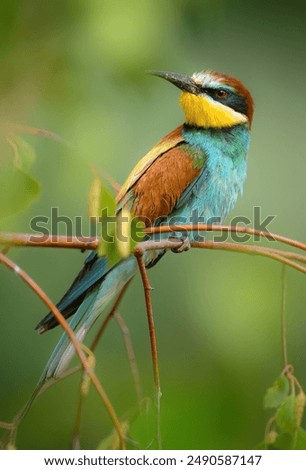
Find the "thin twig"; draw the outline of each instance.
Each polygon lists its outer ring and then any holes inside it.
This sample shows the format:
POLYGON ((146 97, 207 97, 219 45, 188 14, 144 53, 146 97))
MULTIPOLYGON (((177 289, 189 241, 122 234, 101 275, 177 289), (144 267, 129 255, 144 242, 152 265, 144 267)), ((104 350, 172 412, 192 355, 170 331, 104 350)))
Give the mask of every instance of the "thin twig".
MULTIPOLYGON (((77 409, 75 425, 73 433, 72 442, 72 449, 76 450, 80 449, 80 444, 81 424, 82 414, 84 402, 84 398, 88 395, 89 392, 90 378, 85 371, 82 375, 80 383, 80 388, 77 409)), ((86 346, 82 343, 82 348, 86 352, 88 356, 88 360, 92 368, 94 370, 96 362, 93 352, 86 346)))
POLYGON ((100 239, 97 237, 70 236, 62 235, 44 235, 4 232, 0 232, 0 244, 2 245, 18 247, 37 247, 60 248, 68 248, 84 250, 96 250, 100 239))
POLYGON ((286 265, 284 264, 282 265, 281 276, 281 328, 282 346, 282 350, 284 365, 284 366, 285 371, 288 367, 287 341, 286 328, 286 265))
POLYGON ((70 326, 62 315, 53 303, 41 288, 30 276, 8 257, 2 253, 0 253, 0 263, 2 263, 8 268, 17 274, 35 293, 45 304, 54 315, 59 323, 65 331, 75 349, 84 370, 88 375, 93 383, 100 397, 112 420, 120 441, 121 447, 125 450, 125 439, 122 433, 121 426, 113 407, 97 376, 89 365, 86 356, 83 351, 82 348, 70 326))
POLYGON ((278 234, 242 226, 232 226, 209 224, 199 224, 195 226, 191 225, 181 225, 153 227, 148 228, 144 231, 149 234, 164 233, 174 232, 203 231, 209 231, 239 233, 253 235, 263 238, 280 242, 300 249, 306 252, 306 244, 287 237, 282 236, 278 234))
POLYGON ((121 330, 124 338, 125 346, 130 364, 131 373, 133 378, 139 408, 140 408, 143 396, 142 394, 142 390, 139 373, 138 369, 135 355, 131 339, 128 328, 124 320, 117 310, 114 315, 121 330))
POLYGON ((128 333, 126 324, 121 316, 117 311, 119 305, 127 289, 130 284, 131 280, 129 280, 124 286, 120 292, 112 308, 108 314, 104 319, 101 325, 90 346, 90 350, 94 351, 102 336, 108 324, 112 317, 115 317, 122 332, 123 333, 125 345, 128 356, 129 361, 132 375, 134 381, 137 399, 139 406, 142 399, 142 394, 141 387, 138 370, 136 362, 132 344, 128 333))
POLYGON ((28 126, 19 124, 14 124, 12 123, 8 124, 4 123, 0 123, 0 128, 8 129, 11 132, 20 133, 24 133, 34 135, 41 135, 41 136, 49 138, 58 142, 61 144, 63 144, 68 147, 72 148, 72 144, 55 133, 47 130, 28 126))
MULTIPOLYGON (((297 270, 306 274, 306 267, 301 266, 299 263, 296 263, 287 258, 286 254, 289 253, 284 251, 255 245, 245 245, 237 243, 227 242, 201 241, 191 241, 190 244, 191 248, 212 249, 237 252, 253 255, 257 255, 271 258, 292 267, 297 270)), ((142 251, 152 251, 162 249, 172 249, 179 248, 182 244, 182 240, 175 241, 167 239, 162 241, 148 240, 137 245, 142 251)), ((290 257, 294 257, 295 253, 289 252, 290 257)), ((306 257, 302 257, 304 262, 306 262, 306 257)))
MULTIPOLYGON (((127 288, 130 282, 130 280, 123 288, 119 294, 112 308, 108 314, 103 321, 101 325, 90 346, 89 350, 93 352, 100 340, 102 335, 104 332, 110 320, 114 315, 127 288)), ((82 412, 84 403, 84 399, 85 395, 82 392, 82 386, 84 379, 83 376, 81 379, 80 390, 77 407, 76 420, 75 425, 72 442, 72 449, 80 449, 80 433, 82 412)), ((70 372, 74 374, 74 369, 70 372)))
POLYGON ((81 391, 83 378, 81 378, 80 389, 78 397, 77 408, 75 422, 74 430, 73 431, 72 442, 71 446, 73 450, 79 450, 80 448, 80 439, 81 423, 83 406, 84 402, 84 398, 85 398, 81 391))
POLYGON ((160 414, 160 403, 161 395, 160 382, 159 369, 158 356, 156 336, 155 329, 153 312, 151 294, 152 287, 151 286, 147 275, 146 268, 143 257, 144 251, 140 248, 136 246, 135 254, 140 272, 144 290, 146 307, 149 330, 151 349, 153 365, 153 369, 155 388, 155 395, 157 411, 157 438, 158 448, 161 449, 162 448, 161 437, 160 414))
MULTIPOLYGON (((80 371, 82 366, 78 365, 65 371, 59 376, 50 378, 47 382, 43 383, 39 388, 35 390, 30 399, 22 408, 14 418, 14 423, 6 423, 11 429, 15 426, 16 428, 16 423, 19 423, 27 413, 32 405, 33 401, 51 387, 62 380, 80 371)), ((113 307, 107 316, 104 320, 89 349, 90 351, 94 351, 109 321, 114 315, 115 312, 118 307, 123 295, 131 281, 129 281, 124 287, 121 291, 113 307)), ((77 405, 81 408, 76 413, 81 413, 82 402, 77 405)), ((72 446, 77 445, 77 443, 74 437, 72 446)), ((0 428, 5 428, 1 424, 0 422, 0 428)))
POLYGON ((299 264, 294 262, 279 254, 280 250, 276 251, 273 249, 271 249, 254 245, 245 245, 234 243, 223 243, 216 242, 207 241, 203 242, 191 242, 192 247, 221 250, 238 252, 243 253, 257 255, 266 257, 271 258, 287 265, 305 274, 306 274, 306 268, 305 268, 299 264))

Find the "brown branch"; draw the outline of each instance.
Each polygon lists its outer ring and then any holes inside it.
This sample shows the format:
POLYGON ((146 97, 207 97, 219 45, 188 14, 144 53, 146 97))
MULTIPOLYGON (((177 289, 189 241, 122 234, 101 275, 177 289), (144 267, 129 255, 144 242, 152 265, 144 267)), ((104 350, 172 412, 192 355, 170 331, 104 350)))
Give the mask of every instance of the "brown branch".
MULTIPOLYGON (((95 237, 71 237, 55 235, 46 237, 39 235, 3 233, 0 233, 0 244, 7 246, 24 247, 32 247, 69 248, 85 250, 97 250, 99 239, 95 237)), ((192 242, 191 246, 195 248, 217 249, 255 254, 268 257, 284 263, 306 274, 306 269, 302 267, 297 263, 292 262, 286 258, 296 259, 306 265, 306 257, 297 253, 291 252, 255 245, 243 245, 238 243, 205 241, 206 242, 192 242)), ((154 249, 158 248, 163 249, 171 249, 181 246, 179 241, 177 245, 173 245, 174 242, 169 242, 167 240, 158 241, 140 242, 139 246, 146 250, 154 249), (160 245, 154 245, 154 248, 149 248, 148 243, 157 243, 160 245)), ((254 231, 258 236, 261 233, 265 238, 277 239, 279 241, 301 249, 306 249, 306 245, 298 241, 274 234, 269 234, 264 232, 254 231)), ((173 231, 174 227, 160 227, 155 233, 160 230, 164 233, 173 231)), ((235 231, 238 229, 246 229, 243 227, 237 227, 234 229, 228 226, 223 226, 225 230, 235 231)), ((181 231, 183 226, 177 226, 177 230, 181 231)), ((244 230, 237 231, 244 233, 244 230)), ((252 229, 248 229, 248 234, 252 229)), ((208 228, 211 226, 203 226, 208 228)))
POLYGON ((240 226, 236 226, 234 227, 225 225, 205 224, 198 224, 196 227, 192 225, 177 225, 171 226, 151 227, 146 229, 146 233, 152 234, 155 233, 181 232, 196 231, 210 231, 235 233, 239 233, 253 235, 263 238, 280 242, 300 249, 306 252, 306 244, 290 238, 282 236, 278 234, 246 227, 240 226))
POLYGON ((68 248, 84 250, 96 250, 100 239, 96 237, 83 237, 60 235, 43 235, 19 233, 0 232, 0 245, 19 247, 37 247, 60 248, 68 248))
MULTIPOLYGON (((43 235, 20 233, 12 233, 0 232, 0 245, 21 246, 65 248, 71 248, 96 250, 100 239, 96 237, 80 237, 74 236, 68 237, 65 235, 43 235)), ((225 225, 205 224, 200 224, 195 226, 191 225, 178 225, 170 226, 152 227, 145 229, 145 233, 149 234, 179 232, 191 232, 198 231, 238 233, 251 235, 286 244, 299 249, 306 251, 306 244, 302 242, 274 233, 259 230, 247 227, 239 226, 234 227, 225 225)))
MULTIPOLYGON (((228 243, 218 242, 204 241, 206 242, 191 242, 191 247, 200 248, 213 249, 238 252, 242 253, 262 256, 270 258, 285 264, 305 274, 306 274, 306 268, 294 262, 289 260, 286 256, 281 256, 281 250, 277 250, 259 246, 253 245, 245 245, 234 243, 226 242, 228 243)), ((295 253, 291 253, 292 257, 295 253)))
POLYGON ((65 331, 70 340, 73 345, 82 365, 84 371, 88 374, 112 420, 120 441, 121 447, 125 450, 125 439, 122 433, 121 426, 116 414, 111 403, 98 378, 88 363, 86 356, 83 351, 81 345, 78 341, 72 329, 63 316, 41 288, 30 276, 8 257, 2 253, 0 253, 0 263, 2 263, 8 268, 17 274, 35 293, 45 304, 54 315, 59 323, 65 331))
MULTIPOLYGON (((199 241, 191 241, 190 244, 191 248, 213 249, 226 251, 230 251, 262 256, 270 258, 285 264, 297 270, 306 274, 306 268, 292 261, 287 258, 294 258, 298 259, 304 263, 306 263, 306 257, 292 252, 286 252, 284 251, 256 245, 245 245, 237 243, 227 242, 199 241)), ((174 249, 179 248, 182 244, 182 242, 179 238, 178 241, 166 239, 159 241, 150 240, 142 242, 138 245, 143 251, 152 251, 160 249, 174 249)))
MULTIPOLYGON (((30 399, 17 415, 15 418, 15 421, 19 422, 25 415, 30 408, 35 398, 43 394, 47 390, 54 385, 60 381, 80 371, 82 366, 77 365, 66 370, 59 376, 50 378, 49 380, 41 385, 40 388, 35 390, 34 393, 30 399)), ((94 338, 89 350, 93 352, 101 338, 101 337, 105 330, 107 325, 110 320, 115 314, 123 295, 127 288, 130 282, 130 280, 124 287, 121 292, 116 301, 113 307, 107 316, 104 320, 100 328, 94 338)), ((14 423, 6 423, 0 422, 0 428, 6 428, 11 429, 14 427, 14 423)), ((138 397, 140 388, 137 384, 137 379, 132 371, 135 384, 136 393, 138 397)), ((74 434, 72 443, 73 449, 77 444, 77 440, 74 434)), ((131 371, 135 368, 131 363, 131 371)), ((81 410, 77 410, 77 413, 81 413, 81 410)), ((78 404, 78 408, 82 406, 81 404, 78 404)))
POLYGON ((145 251, 139 245, 136 248, 134 253, 137 260, 138 265, 143 285, 145 297, 146 308, 150 339, 153 368, 154 379, 155 387, 155 395, 157 410, 157 439, 158 447, 160 450, 162 446, 161 443, 160 416, 160 403, 161 395, 160 382, 157 345, 153 312, 151 294, 152 287, 151 286, 147 274, 146 268, 143 257, 145 251))

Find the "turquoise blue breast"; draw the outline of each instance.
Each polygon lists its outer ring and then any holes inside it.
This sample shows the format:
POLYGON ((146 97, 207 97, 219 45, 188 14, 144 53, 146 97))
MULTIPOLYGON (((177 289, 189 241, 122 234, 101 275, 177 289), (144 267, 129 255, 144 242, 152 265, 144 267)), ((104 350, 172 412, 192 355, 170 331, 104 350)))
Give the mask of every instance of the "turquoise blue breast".
MULTIPOLYGON (((187 143, 204 151, 206 158, 201 172, 193 185, 186 189, 169 218, 182 218, 175 223, 195 223, 195 217, 200 218, 199 223, 218 223, 222 222, 235 205, 238 195, 242 193, 243 187, 247 172, 247 155, 249 144, 249 129, 243 125, 238 125, 231 128, 221 129, 203 129, 184 127, 183 135, 187 143)), ((167 223, 172 221, 168 219, 167 223)))

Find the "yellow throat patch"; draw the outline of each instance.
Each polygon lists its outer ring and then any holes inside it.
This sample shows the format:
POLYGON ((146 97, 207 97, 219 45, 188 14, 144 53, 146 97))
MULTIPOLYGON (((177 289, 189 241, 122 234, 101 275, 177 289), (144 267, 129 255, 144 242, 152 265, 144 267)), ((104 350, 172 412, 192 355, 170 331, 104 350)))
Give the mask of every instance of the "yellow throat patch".
POLYGON ((247 123, 247 117, 220 103, 212 100, 203 95, 195 95, 188 92, 182 92, 180 99, 180 103, 184 111, 186 119, 186 124, 187 124, 199 127, 212 127, 217 128, 226 127, 230 127, 238 124, 247 123))

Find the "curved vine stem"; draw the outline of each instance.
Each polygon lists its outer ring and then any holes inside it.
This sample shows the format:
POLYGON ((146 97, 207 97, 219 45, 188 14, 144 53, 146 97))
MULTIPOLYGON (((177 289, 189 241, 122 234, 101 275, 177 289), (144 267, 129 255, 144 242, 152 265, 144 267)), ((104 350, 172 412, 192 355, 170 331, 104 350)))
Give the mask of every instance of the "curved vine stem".
POLYGON ((152 357, 153 367, 153 371, 155 387, 155 396, 157 411, 157 440, 158 448, 161 449, 162 447, 161 436, 160 413, 160 403, 161 395, 160 380, 157 345, 153 311, 151 295, 152 288, 149 281, 147 274, 146 268, 143 257, 144 251, 139 247, 135 249, 135 254, 137 261, 143 285, 144 291, 147 315, 148 324, 152 357))
MULTIPOLYGON (((112 420, 120 441, 121 448, 125 449, 126 448, 124 435, 122 433, 120 422, 110 401, 99 380, 93 370, 82 348, 70 326, 54 304, 40 287, 28 274, 9 258, 4 254, 0 252, 0 263, 2 263, 8 268, 14 272, 27 284, 52 312, 61 326, 65 331, 74 347, 84 370, 88 374, 112 420)), ((11 431, 10 445, 14 445, 16 434, 16 427, 11 431)))
POLYGON ((286 268, 286 264, 282 265, 281 276, 281 327, 282 349, 283 359, 284 365, 284 369, 287 370, 288 368, 288 358, 287 345, 286 322, 286 268))

